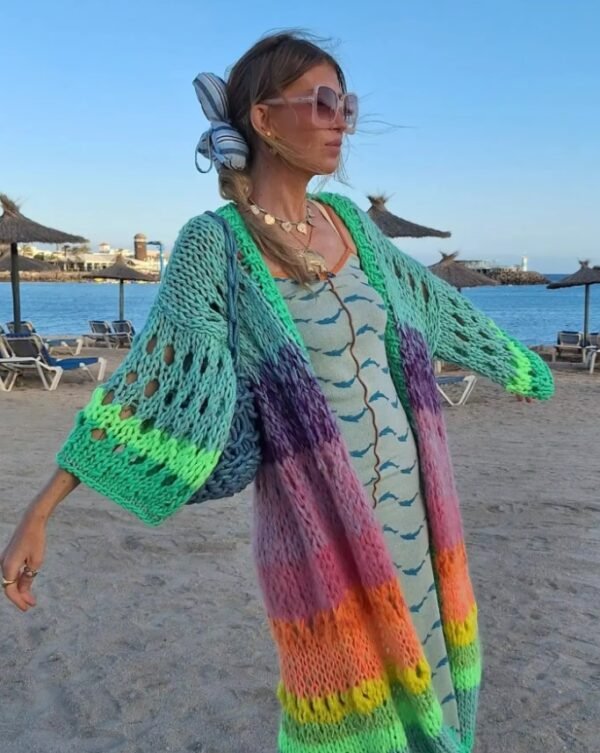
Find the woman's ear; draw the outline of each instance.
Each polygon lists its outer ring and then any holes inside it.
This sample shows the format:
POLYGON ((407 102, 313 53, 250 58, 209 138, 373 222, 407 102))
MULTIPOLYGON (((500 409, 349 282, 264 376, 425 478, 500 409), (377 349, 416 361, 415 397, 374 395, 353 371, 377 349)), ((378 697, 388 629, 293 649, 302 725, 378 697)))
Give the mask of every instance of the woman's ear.
POLYGON ((268 105, 260 104, 254 104, 250 111, 250 121, 253 128, 257 135, 263 139, 266 137, 268 138, 272 136, 272 128, 270 122, 270 113, 268 105))

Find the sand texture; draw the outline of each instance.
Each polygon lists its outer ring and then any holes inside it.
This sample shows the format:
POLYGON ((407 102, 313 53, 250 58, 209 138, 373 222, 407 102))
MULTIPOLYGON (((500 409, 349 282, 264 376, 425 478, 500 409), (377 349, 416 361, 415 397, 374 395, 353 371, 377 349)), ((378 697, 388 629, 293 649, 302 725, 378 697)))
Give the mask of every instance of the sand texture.
MULTIPOLYGON (((257 592, 249 544, 250 494, 188 508, 157 529, 148 528, 110 502, 83 486, 61 505, 50 523, 47 557, 37 583, 38 606, 25 615, 0 600, 0 753, 275 753, 278 708, 273 692, 277 680, 276 659, 257 592)), ((479 381, 467 407, 445 411, 462 503, 473 578, 479 603, 486 666, 476 753, 594 753, 600 749, 600 507, 599 494, 600 378, 569 367, 557 369, 557 398, 546 404, 522 405, 485 380, 479 381)), ((44 392, 32 377, 9 394, 0 394, 0 549, 4 546, 21 510, 52 470, 55 454, 72 421, 73 412, 84 405, 94 385, 79 375, 66 374, 56 393, 44 392)), ((109 353, 113 368, 120 354, 109 353)))

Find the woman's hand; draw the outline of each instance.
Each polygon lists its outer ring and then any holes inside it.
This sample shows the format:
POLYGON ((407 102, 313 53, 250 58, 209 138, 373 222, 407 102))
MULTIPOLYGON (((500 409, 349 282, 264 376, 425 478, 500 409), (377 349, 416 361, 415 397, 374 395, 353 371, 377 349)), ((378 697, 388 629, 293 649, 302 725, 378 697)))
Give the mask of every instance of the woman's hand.
POLYGON ((39 516, 28 512, 24 516, 14 532, 7 546, 0 556, 0 568, 2 572, 4 595, 24 613, 36 605, 36 599, 31 590, 35 576, 41 567, 44 558, 46 537, 46 520, 43 516, 39 516))

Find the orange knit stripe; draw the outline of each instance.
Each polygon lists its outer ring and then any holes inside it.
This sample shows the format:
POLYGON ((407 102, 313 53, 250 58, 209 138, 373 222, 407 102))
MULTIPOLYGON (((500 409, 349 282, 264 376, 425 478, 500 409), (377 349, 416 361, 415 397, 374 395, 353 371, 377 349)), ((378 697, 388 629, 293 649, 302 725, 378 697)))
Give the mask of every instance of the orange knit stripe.
POLYGON ((434 556, 437 569, 439 575, 438 586, 442 612, 445 621, 449 620, 457 622, 463 622, 469 617, 475 603, 475 599, 469 575, 467 557, 464 542, 461 542, 452 549, 440 552, 436 552, 434 556))
POLYGON ((410 612, 402 597, 398 581, 394 580, 367 591, 349 591, 340 605, 335 609, 320 612, 310 621, 293 621, 271 620, 271 629, 280 648, 282 680, 287 691, 299 697, 319 697, 350 690, 364 682, 385 676, 385 667, 394 666, 399 673, 416 668, 423 659, 422 649, 412 623, 410 612))

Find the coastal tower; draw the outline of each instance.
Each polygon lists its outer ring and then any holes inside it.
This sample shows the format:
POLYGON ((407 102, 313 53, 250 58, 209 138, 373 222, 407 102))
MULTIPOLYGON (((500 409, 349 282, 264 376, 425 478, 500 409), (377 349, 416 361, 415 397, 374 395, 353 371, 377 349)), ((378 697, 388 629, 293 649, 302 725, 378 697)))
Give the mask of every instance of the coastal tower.
POLYGON ((521 263, 521 271, 526 272, 528 271, 528 257, 526 256, 522 256, 521 263))
POLYGON ((134 256, 136 260, 141 261, 147 261, 147 238, 143 233, 139 233, 134 236, 134 256))

